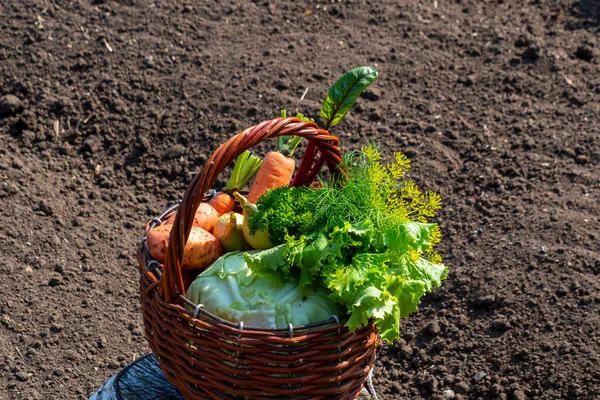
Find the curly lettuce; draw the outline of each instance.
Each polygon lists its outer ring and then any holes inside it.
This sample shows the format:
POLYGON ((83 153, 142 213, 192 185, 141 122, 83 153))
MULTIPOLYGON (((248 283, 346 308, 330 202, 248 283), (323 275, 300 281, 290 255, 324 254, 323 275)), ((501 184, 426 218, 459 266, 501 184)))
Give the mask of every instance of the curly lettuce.
POLYGON ((337 227, 329 235, 320 232, 298 238, 288 237, 287 242, 265 252, 246 254, 245 258, 250 268, 277 286, 284 285, 288 282, 297 282, 300 287, 321 283, 330 291, 329 299, 346 307, 348 315, 347 325, 351 330, 366 325, 372 319, 377 326, 383 339, 390 342, 399 337, 399 319, 417 310, 421 297, 440 285, 447 275, 447 268, 442 264, 433 263, 418 253, 428 248, 427 242, 433 229, 430 224, 412 223, 401 232, 378 232, 370 221, 354 225, 347 223, 342 227, 337 227))

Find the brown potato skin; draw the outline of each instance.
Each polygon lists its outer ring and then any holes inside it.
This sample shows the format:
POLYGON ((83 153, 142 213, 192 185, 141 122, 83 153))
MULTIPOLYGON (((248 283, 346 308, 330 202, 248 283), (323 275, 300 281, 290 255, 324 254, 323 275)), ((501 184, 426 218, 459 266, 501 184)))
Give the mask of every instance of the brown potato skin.
MULTIPOLYGON (((211 233, 213 229, 218 220, 219 216, 218 212, 211 206, 206 203, 201 203, 198 208, 195 214, 193 225, 202 228, 211 233)), ((173 212, 166 217, 163 221, 162 225, 172 225, 175 218, 176 212, 173 212)))
MULTIPOLYGON (((193 226, 184 251, 184 257, 182 267, 183 270, 193 270, 202 269, 213 263, 221 254, 221 247, 217 239, 211 234, 205 230, 197 226, 193 226)), ((151 230, 147 237, 146 241, 151 257, 163 265, 165 260, 168 246, 170 232, 172 225, 161 225, 151 230)))
POLYGON ((166 257, 166 251, 168 247, 169 238, 170 232, 172 225, 161 225, 154 228, 148 233, 146 241, 150 255, 152 258, 163 265, 166 257))
POLYGON ((210 205, 206 203, 200 203, 200 204, 195 214, 193 225, 202 228, 208 232, 212 232, 213 229, 219 218, 219 214, 215 208, 210 205))

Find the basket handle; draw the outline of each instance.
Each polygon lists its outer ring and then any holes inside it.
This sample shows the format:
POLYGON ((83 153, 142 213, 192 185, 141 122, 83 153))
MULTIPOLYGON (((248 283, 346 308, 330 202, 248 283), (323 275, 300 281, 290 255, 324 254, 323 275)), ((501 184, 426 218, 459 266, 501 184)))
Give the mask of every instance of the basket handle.
POLYGON ((165 301, 172 303, 179 294, 185 296, 181 265, 184 251, 192 226, 195 214, 204 195, 212 186, 220 173, 242 153, 266 139, 281 136, 300 136, 307 139, 320 151, 332 174, 337 174, 337 167, 341 161, 341 151, 338 145, 340 140, 325 130, 321 129, 313 122, 304 122, 297 118, 279 118, 263 122, 236 135, 223 144, 213 153, 200 173, 196 175, 189 185, 179 207, 171 230, 168 248, 159 287, 159 294, 165 301))

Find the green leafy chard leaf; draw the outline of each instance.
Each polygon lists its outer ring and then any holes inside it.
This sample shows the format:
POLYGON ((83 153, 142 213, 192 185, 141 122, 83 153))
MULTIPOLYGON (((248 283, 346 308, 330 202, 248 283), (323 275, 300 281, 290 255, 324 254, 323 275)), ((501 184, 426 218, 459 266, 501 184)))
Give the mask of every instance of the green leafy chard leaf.
POLYGON ((424 258, 420 258, 414 263, 414 267, 408 269, 410 274, 413 279, 418 279, 425 283, 428 291, 431 291, 434 287, 439 287, 447 275, 447 268, 442 264, 435 264, 424 258))
POLYGON ((327 97, 322 105, 320 115, 325 122, 326 127, 331 127, 339 123, 345 115, 350 109, 363 91, 375 80, 378 74, 374 67, 364 66, 353 69, 338 79, 330 89, 327 97))

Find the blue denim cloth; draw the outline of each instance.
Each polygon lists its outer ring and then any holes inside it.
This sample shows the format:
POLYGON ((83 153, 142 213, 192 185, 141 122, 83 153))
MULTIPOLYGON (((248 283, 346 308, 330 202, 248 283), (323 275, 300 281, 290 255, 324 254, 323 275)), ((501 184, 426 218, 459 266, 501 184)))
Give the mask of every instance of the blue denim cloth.
POLYGON ((183 400, 183 397, 177 389, 167 381, 154 355, 150 353, 139 358, 112 377, 108 379, 102 387, 95 393, 87 400, 183 400))

